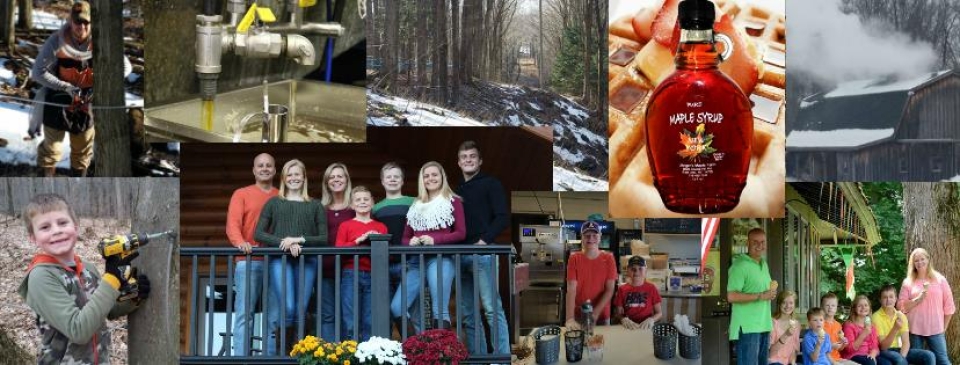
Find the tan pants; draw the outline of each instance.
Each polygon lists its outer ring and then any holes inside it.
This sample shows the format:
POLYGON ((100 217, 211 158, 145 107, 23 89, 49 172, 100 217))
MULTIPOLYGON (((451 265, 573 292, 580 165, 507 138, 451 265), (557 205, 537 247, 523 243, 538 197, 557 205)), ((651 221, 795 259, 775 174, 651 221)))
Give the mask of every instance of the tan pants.
POLYGON ((37 164, 39 168, 49 167, 53 167, 63 158, 63 141, 65 134, 69 134, 71 152, 70 150, 71 166, 72 169, 87 169, 91 162, 94 152, 93 145, 95 134, 95 128, 91 126, 88 130, 80 134, 75 134, 51 128, 44 125, 43 128, 44 138, 38 149, 37 164))

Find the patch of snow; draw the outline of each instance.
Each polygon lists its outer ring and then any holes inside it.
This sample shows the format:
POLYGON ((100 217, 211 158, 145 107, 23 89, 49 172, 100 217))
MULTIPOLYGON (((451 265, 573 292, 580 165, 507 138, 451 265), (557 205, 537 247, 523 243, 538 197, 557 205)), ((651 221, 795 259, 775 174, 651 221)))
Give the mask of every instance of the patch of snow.
POLYGON ((942 180, 945 182, 960 182, 960 175, 958 175, 954 177, 946 180, 942 180))
POLYGON ((565 114, 574 116, 579 118, 582 120, 586 119, 589 115, 586 110, 574 103, 568 100, 566 101, 555 101, 553 104, 560 108, 565 109, 565 114))
POLYGON ((57 15, 40 10, 35 9, 33 12, 34 29, 56 30, 61 28, 66 21, 67 20, 57 17, 57 15))
POLYGON ((874 142, 891 137, 894 133, 894 129, 890 128, 888 129, 877 129, 873 130, 861 129, 845 129, 826 131, 820 131, 802 130, 790 132, 787 137, 787 147, 855 147, 874 142))
POLYGON ((555 154, 556 154, 564 161, 575 164, 581 162, 584 158, 584 156, 579 150, 576 154, 572 153, 568 150, 555 145, 553 148, 555 154))
POLYGON ((9 85, 16 85, 16 78, 14 73, 6 68, 5 65, 8 59, 4 58, 0 58, 0 83, 5 83, 9 85))
POLYGON ((516 126, 520 126, 523 124, 522 123, 516 114, 512 114, 508 117, 508 121, 511 125, 516 126))
MULTIPOLYGON (((6 103, 0 102, 0 122, 0 138, 8 140, 8 145, 0 150, 0 162, 11 164, 25 164, 36 166, 37 148, 42 140, 42 136, 30 141, 23 141, 29 126, 30 113, 32 112, 32 107, 14 103, 6 103)), ((63 143, 64 159, 56 165, 60 168, 69 168, 69 138, 65 137, 63 143)))
POLYGON ((875 79, 851 81, 839 84, 835 89, 824 95, 824 97, 836 97, 851 96, 892 92, 901 92, 909 90, 928 81, 951 71, 951 69, 932 73, 926 73, 919 77, 882 84, 877 83, 882 80, 875 79))
POLYGON ((609 187, 609 183, 605 181, 562 168, 554 165, 553 170, 553 191, 608 191, 609 187))
POLYGON ((531 102, 528 102, 528 105, 530 105, 530 107, 538 111, 542 111, 542 108, 538 105, 531 102))
POLYGON ((125 94, 125 102, 127 107, 144 108, 144 99, 140 96, 127 92, 125 94))
MULTIPOLYGON (((398 111, 407 119, 407 122, 414 126, 486 126, 487 124, 462 116, 458 113, 430 104, 420 102, 397 97, 382 95, 367 91, 368 102, 376 102, 393 106, 398 111)), ((393 118, 379 118, 378 120, 368 117, 367 124, 372 125, 396 125, 397 121, 395 120, 391 123, 384 120, 393 118)))

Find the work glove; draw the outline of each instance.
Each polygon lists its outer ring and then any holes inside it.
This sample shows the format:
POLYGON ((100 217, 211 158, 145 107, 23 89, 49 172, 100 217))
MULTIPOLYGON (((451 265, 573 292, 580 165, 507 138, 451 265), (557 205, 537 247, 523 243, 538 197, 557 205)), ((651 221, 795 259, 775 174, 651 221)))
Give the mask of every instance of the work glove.
POLYGON ((621 321, 621 325, 625 328, 629 330, 633 330, 637 328, 637 324, 631 320, 627 317, 623 317, 621 321))
POLYGON ((120 290, 121 294, 117 301, 121 301, 134 300, 138 302, 148 297, 151 290, 150 282, 147 276, 143 274, 139 274, 137 268, 131 268, 127 273, 126 277, 122 281, 122 285, 120 290))
POLYGON ((122 287, 125 281, 123 273, 123 267, 129 265, 128 260, 122 259, 118 255, 106 257, 105 264, 105 273, 111 275, 115 278, 120 282, 122 287))
POLYGON ((64 91, 65 92, 75 99, 80 97, 82 93, 82 89, 79 87, 71 85, 65 88, 64 91))
POLYGON ((642 330, 651 330, 656 322, 651 318, 648 318, 638 325, 638 328, 642 330))

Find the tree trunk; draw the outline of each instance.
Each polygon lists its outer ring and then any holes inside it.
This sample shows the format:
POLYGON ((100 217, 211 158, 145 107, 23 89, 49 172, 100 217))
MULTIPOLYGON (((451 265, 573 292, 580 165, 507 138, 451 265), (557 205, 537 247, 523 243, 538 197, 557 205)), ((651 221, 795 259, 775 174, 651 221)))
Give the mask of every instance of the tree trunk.
POLYGON ((19 15, 18 26, 22 29, 28 30, 33 28, 33 0, 19 0, 19 15))
MULTIPOLYGON (((960 269, 956 265, 960 258, 960 212, 957 208, 960 204, 960 185, 953 183, 903 183, 904 236, 906 252, 908 256, 913 249, 920 247, 926 249, 930 254, 930 264, 944 275, 953 288, 960 286, 960 269)), ((960 327, 955 322, 947 328, 946 338, 950 359, 960 359, 960 327)), ((954 296, 956 306, 960 296, 954 296)))
MULTIPOLYGON (((95 106, 119 106, 125 104, 125 98, 123 76, 124 63, 122 2, 111 0, 95 0, 92 5, 92 38, 100 41, 94 43, 94 78, 94 92, 93 101, 95 106)), ((96 131, 95 140, 96 176, 127 177, 132 175, 131 168, 132 161, 130 151, 130 124, 124 108, 93 110, 96 131)))
POLYGON ((460 39, 459 0, 451 0, 451 14, 450 18, 452 22, 452 35, 451 33, 452 54, 450 59, 453 66, 452 79, 452 88, 450 95, 451 104, 456 105, 459 99, 460 87, 460 78, 462 74, 460 39))
POLYGON ((2 20, 0 30, 0 43, 3 43, 11 52, 15 47, 15 29, 13 19, 13 14, 14 4, 10 1, 0 1, 0 20, 2 20))
POLYGON ((437 38, 437 57, 434 64, 435 72, 439 75, 437 92, 438 98, 437 102, 441 105, 447 105, 448 101, 448 86, 447 74, 448 44, 446 15, 447 13, 446 0, 436 0, 435 16, 436 22, 436 30, 435 35, 437 38))
POLYGON ((428 74, 426 70, 426 61, 430 55, 429 50, 429 41, 428 37, 429 31, 429 19, 426 12, 421 9, 417 13, 418 20, 417 23, 417 32, 416 49, 413 55, 416 66, 416 81, 414 84, 416 91, 417 99, 422 100, 426 97, 429 97, 428 92, 430 83, 428 78, 428 74))
POLYGON ((384 53, 385 68, 387 77, 386 82, 386 88, 395 87, 399 70, 397 66, 398 44, 398 39, 397 34, 399 30, 399 24, 398 20, 399 14, 399 5, 398 1, 390 0, 386 0, 386 12, 385 29, 386 41, 383 45, 382 50, 384 53))
MULTIPOLYGON (((179 266, 178 239, 169 237, 161 237, 140 249, 140 256, 132 263, 151 280, 151 290, 150 297, 144 301, 140 308, 128 317, 129 324, 128 339, 129 364, 178 364, 178 358, 169 354, 179 353, 180 338, 179 329, 179 266)), ((131 207, 132 231, 138 233, 157 233, 169 230, 179 232, 180 211, 179 192, 179 178, 140 178, 138 179, 118 179, 125 189, 119 189, 130 191, 132 198, 128 203, 131 207)))

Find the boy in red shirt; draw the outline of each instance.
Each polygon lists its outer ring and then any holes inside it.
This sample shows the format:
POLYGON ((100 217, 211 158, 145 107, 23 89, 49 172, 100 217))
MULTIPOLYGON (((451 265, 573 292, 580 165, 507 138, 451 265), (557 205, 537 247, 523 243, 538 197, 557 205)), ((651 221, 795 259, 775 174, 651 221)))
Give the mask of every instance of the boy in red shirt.
MULTIPOLYGON (((360 256, 356 271, 352 255, 348 255, 342 270, 341 285, 341 300, 343 327, 347 336, 353 336, 355 332, 354 319, 356 311, 353 307, 353 290, 354 276, 358 276, 360 301, 360 329, 358 342, 366 341, 370 337, 371 325, 371 293, 370 258, 366 256, 360 256)), ((368 236, 372 234, 387 234, 387 227, 382 223, 371 219, 371 212, 374 202, 371 192, 365 186, 356 186, 351 193, 351 205, 356 214, 354 218, 341 224, 338 230, 335 243, 336 247, 351 247, 363 244, 369 245, 368 236)))
POLYGON ((646 268, 644 259, 639 256, 632 256, 628 262, 628 274, 629 282, 620 285, 614 300, 615 316, 621 318, 621 324, 626 328, 631 330, 638 329, 652 329, 654 323, 662 317, 661 304, 662 299, 656 286, 645 281, 646 268))

